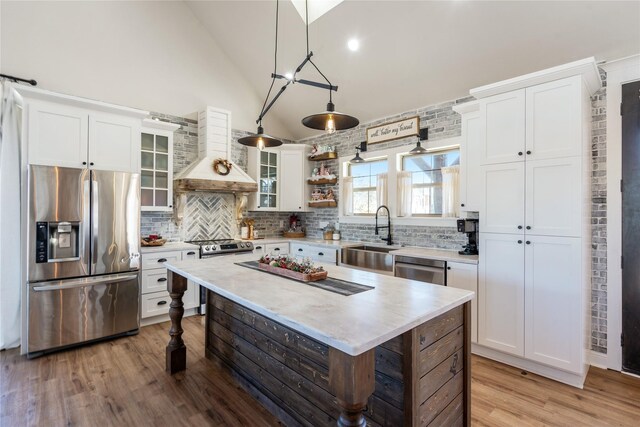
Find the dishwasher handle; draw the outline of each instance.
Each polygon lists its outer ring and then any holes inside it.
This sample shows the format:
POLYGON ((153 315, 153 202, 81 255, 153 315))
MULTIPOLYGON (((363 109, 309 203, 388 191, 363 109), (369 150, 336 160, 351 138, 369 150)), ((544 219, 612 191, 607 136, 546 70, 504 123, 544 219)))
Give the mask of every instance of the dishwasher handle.
POLYGON ((440 274, 444 274, 444 268, 426 266, 415 264, 409 264, 400 262, 396 262, 395 264, 396 270, 398 267, 422 271, 426 271, 440 274))

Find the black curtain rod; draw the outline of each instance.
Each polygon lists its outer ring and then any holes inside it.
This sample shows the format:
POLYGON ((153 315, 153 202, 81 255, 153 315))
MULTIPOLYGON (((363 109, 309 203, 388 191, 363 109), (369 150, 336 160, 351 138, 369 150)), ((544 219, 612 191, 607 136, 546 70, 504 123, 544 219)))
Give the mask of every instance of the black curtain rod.
POLYGON ((18 81, 27 83, 33 86, 37 86, 37 81, 32 79, 30 80, 25 79, 9 75, 4 74, 0 74, 0 78, 5 78, 12 81, 17 82, 19 82, 18 81))

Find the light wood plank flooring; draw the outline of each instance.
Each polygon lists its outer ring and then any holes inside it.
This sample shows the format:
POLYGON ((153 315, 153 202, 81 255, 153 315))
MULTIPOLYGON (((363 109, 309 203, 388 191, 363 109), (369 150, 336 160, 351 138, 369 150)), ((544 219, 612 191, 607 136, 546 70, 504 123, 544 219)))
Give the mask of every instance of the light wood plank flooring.
MULTIPOLYGON (((204 358, 204 333, 201 316, 184 319, 185 338, 188 348, 188 370, 172 377, 164 372, 164 350, 167 340, 168 323, 145 327, 139 335, 110 341, 58 353, 32 360, 21 357, 16 349, 0 352, 0 426, 59 426, 66 425, 89 426, 158 426, 173 425, 252 426, 276 426, 281 424, 255 400, 237 385, 230 375, 218 369, 215 363, 204 358)), ((478 426, 640 426, 640 379, 592 367, 583 391, 532 374, 522 375, 521 370, 475 356, 472 367, 472 425, 478 426)))

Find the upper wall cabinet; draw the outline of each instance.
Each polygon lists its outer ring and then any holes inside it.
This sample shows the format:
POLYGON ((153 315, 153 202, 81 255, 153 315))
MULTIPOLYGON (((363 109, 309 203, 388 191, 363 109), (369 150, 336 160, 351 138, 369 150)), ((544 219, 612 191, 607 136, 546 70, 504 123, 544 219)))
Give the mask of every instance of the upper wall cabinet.
POLYGON ((525 152, 525 89, 496 95, 480 100, 480 164, 483 165, 523 161, 525 152))
POLYGON ((142 119, 148 112, 60 94, 33 88, 21 87, 16 89, 23 97, 23 105, 27 119, 24 125, 29 164, 82 168, 138 173, 140 169, 140 134, 142 119))
POLYGON ((141 211, 171 211, 173 207, 173 145, 174 131, 178 129, 178 125, 155 120, 145 119, 143 123, 141 139, 141 211))
POLYGON ((258 182, 258 192, 250 198, 248 209, 252 211, 274 211, 295 212, 306 211, 308 187, 306 180, 310 174, 307 156, 309 147, 304 144, 285 144, 281 146, 260 151, 252 148, 248 148, 248 174, 258 182))
POLYGON ((480 120, 479 105, 478 101, 473 101, 454 106, 453 109, 461 115, 462 138, 460 146, 460 207, 461 211, 479 211, 482 203, 482 173, 480 165, 480 159, 482 155, 480 141, 480 120))

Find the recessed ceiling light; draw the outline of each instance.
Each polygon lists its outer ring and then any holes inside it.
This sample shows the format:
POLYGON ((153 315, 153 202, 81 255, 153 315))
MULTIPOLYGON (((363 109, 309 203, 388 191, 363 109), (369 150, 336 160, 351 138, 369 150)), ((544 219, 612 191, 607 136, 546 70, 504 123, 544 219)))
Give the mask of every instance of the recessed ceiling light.
POLYGON ((289 72, 285 73, 285 75, 286 79, 291 80, 293 79, 293 74, 290 72, 289 72))
POLYGON ((348 48, 352 51, 356 51, 358 50, 360 45, 358 40, 354 38, 348 41, 348 48))

